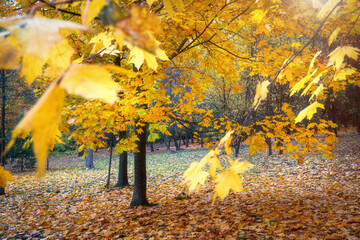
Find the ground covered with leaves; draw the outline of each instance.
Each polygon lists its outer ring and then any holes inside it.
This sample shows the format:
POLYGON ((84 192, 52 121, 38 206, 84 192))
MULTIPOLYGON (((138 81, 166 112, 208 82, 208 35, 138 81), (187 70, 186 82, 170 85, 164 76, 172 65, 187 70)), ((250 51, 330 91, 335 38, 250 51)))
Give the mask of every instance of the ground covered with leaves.
MULTIPOLYGON (((255 156, 248 156, 246 146, 242 147, 241 156, 256 165, 245 177, 245 191, 238 194, 231 194, 223 201, 217 200, 212 204, 212 186, 208 185, 196 193, 188 193, 181 183, 181 175, 192 161, 201 159, 208 152, 204 150, 192 150, 176 152, 157 152, 148 155, 148 201, 157 205, 149 207, 129 208, 132 195, 132 187, 121 189, 112 187, 105 188, 107 169, 107 156, 105 152, 95 153, 95 162, 96 170, 84 170, 85 163, 77 157, 75 153, 64 154, 53 154, 50 161, 51 170, 40 180, 36 180, 32 172, 15 174, 15 182, 8 184, 6 196, 0 196, 0 238, 5 239, 184 239, 359 239, 360 232, 360 136, 354 132, 340 134, 333 160, 324 159, 316 154, 305 159, 302 165, 284 155, 274 155, 268 158, 265 152, 255 156)), ((112 178, 112 184, 116 184, 116 175, 117 167, 115 163, 112 178)), ((132 161, 129 162, 130 182, 133 182, 132 161)))

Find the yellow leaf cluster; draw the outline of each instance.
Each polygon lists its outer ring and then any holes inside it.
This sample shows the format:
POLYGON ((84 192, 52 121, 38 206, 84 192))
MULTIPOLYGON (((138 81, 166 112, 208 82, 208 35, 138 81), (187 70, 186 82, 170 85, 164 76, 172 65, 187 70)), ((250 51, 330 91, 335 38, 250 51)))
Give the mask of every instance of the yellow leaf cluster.
POLYGON ((295 120, 295 123, 300 122, 306 117, 307 119, 311 120, 313 116, 317 111, 317 108, 321 108, 324 109, 324 105, 318 102, 315 102, 313 103, 301 111, 298 115, 295 120))
POLYGON ((223 199, 228 195, 230 190, 232 190, 237 193, 243 191, 242 181, 238 174, 242 174, 243 173, 253 166, 252 164, 247 162, 243 162, 233 161, 230 158, 230 162, 231 166, 228 170, 226 170, 220 173, 216 180, 215 194, 214 195, 213 199, 215 200, 218 195, 221 199, 223 199))
POLYGON ((357 60, 358 55, 360 51, 360 49, 358 48, 353 47, 349 46, 343 46, 341 47, 337 47, 334 51, 329 54, 329 64, 327 65, 331 65, 335 63, 335 69, 340 69, 344 61, 345 56, 347 56, 355 60, 357 60))
POLYGON ((0 166, 0 187, 5 188, 6 188, 7 184, 7 182, 12 181, 14 181, 13 177, 9 171, 5 170, 3 166, 0 166))
POLYGON ((225 145, 225 150, 227 154, 231 155, 231 147, 230 147, 232 131, 229 132, 223 137, 215 150, 211 150, 200 162, 193 162, 187 170, 183 173, 184 180, 184 184, 189 185, 189 191, 198 190, 200 186, 204 184, 208 177, 211 176, 216 183, 215 192, 213 199, 215 200, 218 195, 223 200, 228 194, 231 189, 235 192, 239 192, 243 190, 242 181, 238 174, 242 174, 254 165, 246 162, 233 161, 229 156, 228 159, 231 166, 227 169, 222 171, 221 172, 222 168, 218 155, 222 152, 219 148, 225 145), (210 165, 209 170, 203 170, 208 165, 210 165), (221 171, 217 174, 217 170, 221 171))

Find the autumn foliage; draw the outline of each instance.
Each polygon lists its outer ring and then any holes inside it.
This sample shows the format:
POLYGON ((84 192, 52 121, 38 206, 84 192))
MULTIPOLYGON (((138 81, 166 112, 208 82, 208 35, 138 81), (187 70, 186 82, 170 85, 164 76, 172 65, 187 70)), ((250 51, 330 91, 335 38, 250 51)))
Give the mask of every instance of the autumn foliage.
MULTIPOLYGON (((80 150, 105 147, 106 134, 128 130, 128 136, 119 142, 115 148, 118 153, 130 150, 139 151, 136 144, 147 125, 149 130, 148 141, 155 142, 161 134, 170 135, 168 128, 170 123, 179 127, 190 129, 200 134, 209 129, 225 137, 198 163, 193 163, 184 174, 185 180, 191 190, 195 190, 210 179, 215 183, 215 195, 223 199, 232 191, 239 192, 243 189, 241 175, 251 167, 250 163, 233 159, 231 148, 240 144, 242 138, 246 140, 251 155, 267 148, 288 153, 301 162, 305 155, 318 151, 331 159, 336 137, 330 129, 338 127, 331 119, 323 119, 331 99, 330 92, 335 94, 351 85, 360 85, 358 70, 355 65, 360 49, 353 45, 360 31, 359 18, 360 3, 354 0, 302 1, 261 0, 257 1, 219 1, 206 0, 191 1, 173 0, 124 1, 87 0, 45 1, 37 2, 25 1, 4 4, 0 26, 4 29, 0 37, 0 69, 17 69, 28 85, 43 84, 47 87, 32 108, 15 127, 6 151, 11 147, 17 137, 25 137, 31 134, 34 152, 38 162, 37 177, 44 175, 48 151, 53 149, 55 143, 62 143, 61 135, 66 134, 77 141, 80 150), (242 115, 232 119, 227 116, 216 116, 213 109, 202 106, 207 92, 221 81, 225 81, 218 85, 223 92, 229 91, 235 94, 246 92, 242 115), (318 139, 317 134, 325 135, 324 139, 318 139), (301 99, 305 104, 297 104, 301 99)), ((11 179, 9 173, 1 170, 5 177, 1 177, 1 186, 11 179)))

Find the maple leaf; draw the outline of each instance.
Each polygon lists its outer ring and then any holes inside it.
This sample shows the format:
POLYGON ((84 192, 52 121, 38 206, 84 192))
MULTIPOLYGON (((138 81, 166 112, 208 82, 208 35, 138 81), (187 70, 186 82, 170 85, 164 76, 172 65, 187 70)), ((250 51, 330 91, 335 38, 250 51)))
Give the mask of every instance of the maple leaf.
POLYGON ((335 40, 340 30, 340 27, 337 27, 331 34, 329 38, 328 45, 331 46, 331 45, 334 40, 334 38, 335 40))
POLYGON ((345 46, 341 47, 337 47, 334 51, 329 54, 329 61, 328 65, 333 65, 335 62, 335 67, 336 69, 340 69, 344 61, 345 56, 347 56, 355 60, 357 60, 358 55, 360 51, 360 49, 358 48, 353 47, 349 46, 345 46))
POLYGON ((83 19, 82 20, 85 25, 88 25, 91 21, 91 20, 95 18, 106 4, 106 0, 93 0, 89 1, 86 1, 82 6, 83 11, 82 16, 83 19))
POLYGON ((145 50, 138 47, 133 47, 135 48, 131 49, 129 57, 129 61, 134 64, 134 65, 137 69, 141 69, 140 68, 143 63, 145 59, 148 66, 148 67, 156 71, 158 66, 158 64, 156 60, 156 57, 160 59, 165 61, 169 59, 168 58, 163 50, 159 49, 155 50, 155 54, 153 54, 145 50))
POLYGON ((243 161, 242 162, 236 161, 230 159, 229 161, 231 165, 231 168, 230 166, 229 171, 233 172, 235 174, 241 174, 248 170, 250 168, 254 166, 253 164, 243 161))
POLYGON ((301 111, 298 115, 295 120, 295 123, 300 122, 306 117, 307 119, 311 120, 313 116, 317 111, 317 108, 321 108, 324 109, 324 105, 318 102, 315 102, 313 103, 301 111))
POLYGON ((209 175, 209 173, 201 169, 205 166, 204 162, 193 162, 188 169, 184 172, 183 177, 185 178, 184 183, 189 185, 189 190, 192 191, 196 190, 200 187, 199 186, 204 184, 209 175))
POLYGON ((135 5, 130 10, 129 14, 125 17, 116 23, 114 30, 119 35, 128 43, 129 47, 136 46, 146 50, 154 54, 158 47, 158 43, 154 38, 153 34, 158 34, 162 31, 156 15, 148 12, 145 8, 135 5))
POLYGON ((312 60, 311 61, 308 72, 308 76, 310 74, 313 68, 316 58, 320 55, 322 51, 318 51, 314 56, 312 60))
POLYGON ((117 94, 121 89, 119 85, 112 80, 112 76, 105 68, 98 65, 82 64, 75 64, 77 65, 72 65, 63 77, 59 85, 64 88, 69 94, 74 94, 90 99, 100 99, 104 101, 109 103, 113 103, 117 98, 117 94))
POLYGON ((239 192, 243 191, 242 181, 239 175, 233 173, 228 170, 227 170, 220 173, 216 180, 215 193, 213 197, 214 201, 218 195, 222 200, 229 194, 230 189, 231 189, 235 192, 239 192))
POLYGON ((54 68, 58 69, 57 74, 60 74, 60 71, 65 69, 70 65, 72 54, 73 56, 74 51, 67 41, 63 40, 64 41, 54 44, 48 53, 47 57, 48 61, 47 60, 48 64, 52 67, 52 71, 54 68))
POLYGON ((41 177, 45 171, 45 166, 47 158, 48 150, 53 148, 59 131, 57 126, 60 121, 60 115, 65 97, 65 92, 58 84, 52 84, 41 97, 29 112, 25 115, 12 132, 11 140, 7 146, 5 152, 6 152, 11 148, 14 143, 16 138, 19 137, 25 138, 31 131, 33 136, 33 147, 35 155, 38 161, 37 177, 41 177))
POLYGON ((7 184, 7 182, 12 181, 14 181, 14 179, 12 175, 9 171, 5 170, 3 166, 0 166, 0 187, 5 188, 6 188, 7 184))
POLYGON ((18 57, 18 51, 10 42, 6 40, 5 36, 9 33, 5 31, 5 35, 3 32, 0 36, 0 68, 7 69, 15 68, 18 67, 19 62, 18 57))
POLYGON ((265 81, 261 83, 259 82, 256 88, 256 93, 254 99, 253 108, 256 110, 258 106, 259 106, 261 101, 266 99, 268 91, 267 87, 271 84, 267 79, 266 81, 265 81))
POLYGON ((6 28, 10 33, 9 38, 14 38, 19 47, 20 51, 25 53, 30 54, 38 58, 43 59, 54 44, 60 42, 63 38, 60 33, 60 29, 73 29, 86 30, 87 28, 81 25, 72 22, 53 19, 44 18, 40 17, 25 17, 21 16, 19 17, 14 17, 4 18, 0 20, 0 26, 6 28))

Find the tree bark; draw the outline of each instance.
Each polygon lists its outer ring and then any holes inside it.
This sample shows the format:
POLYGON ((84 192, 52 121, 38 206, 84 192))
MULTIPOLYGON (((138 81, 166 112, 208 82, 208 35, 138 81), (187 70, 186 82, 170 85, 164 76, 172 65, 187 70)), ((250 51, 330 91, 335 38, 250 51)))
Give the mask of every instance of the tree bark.
MULTIPOLYGON (((115 187, 125 188, 123 187, 129 186, 128 177, 128 156, 127 151, 123 151, 119 156, 119 162, 118 181, 115 187)), ((119 133, 119 140, 126 138, 126 131, 122 131, 120 132, 119 133)))
POLYGON ((95 169, 93 161, 93 150, 89 148, 88 150, 88 154, 86 158, 86 168, 91 169, 95 169))
POLYGON ((176 133, 174 125, 172 131, 172 135, 174 142, 174 144, 177 152, 178 150, 179 152, 180 148, 177 142, 176 137, 176 133))
MULTIPOLYGON (((5 146, 5 120, 6 112, 5 114, 6 100, 6 81, 5 70, 1 68, 2 91, 2 97, 1 116, 1 126, 0 135, 1 139, 0 154, 1 159, 0 163, 0 167, 1 166, 5 167, 5 157, 2 153, 4 152, 5 146)), ((4 195, 5 193, 5 189, 1 187, 0 188, 0 195, 4 195)))
POLYGON ((134 175, 135 179, 134 184, 134 188, 132 200, 130 206, 132 207, 142 205, 149 205, 146 196, 146 187, 147 182, 146 173, 146 132, 147 128, 145 123, 143 126, 137 126, 136 130, 139 140, 136 142, 138 150, 134 155, 134 175))
POLYGON ((110 137, 109 141, 110 149, 109 163, 108 170, 107 181, 105 187, 108 187, 110 184, 111 168, 112 163, 113 147, 115 141, 114 138, 115 138, 114 134, 111 134, 110 137))

